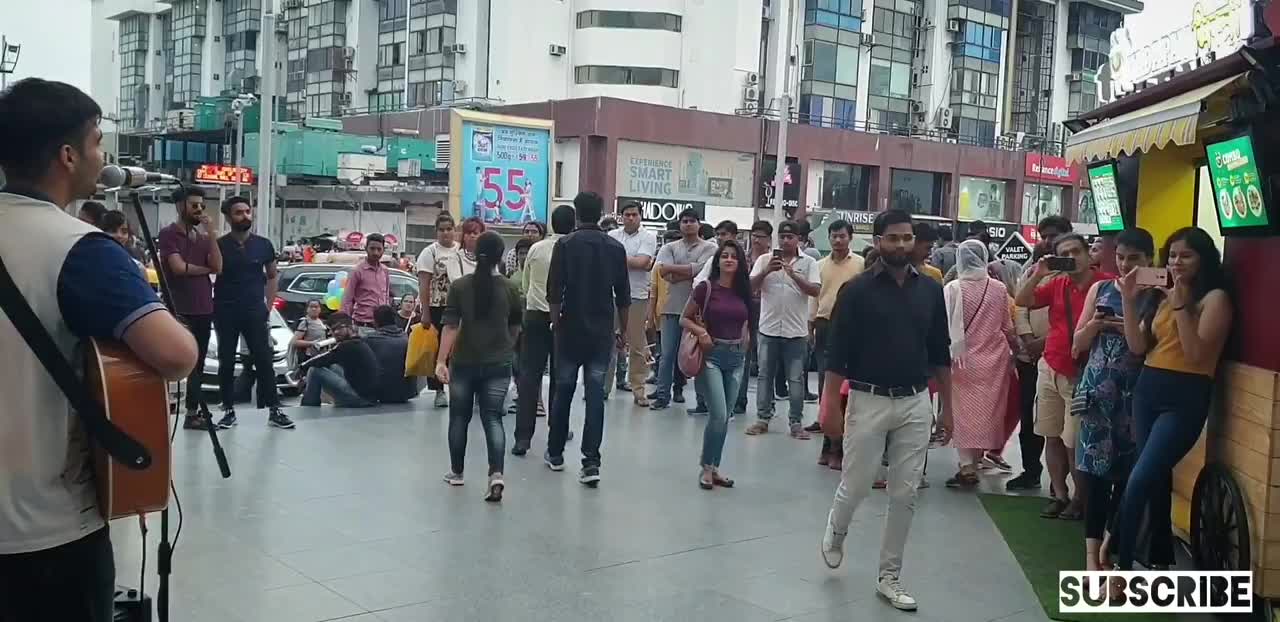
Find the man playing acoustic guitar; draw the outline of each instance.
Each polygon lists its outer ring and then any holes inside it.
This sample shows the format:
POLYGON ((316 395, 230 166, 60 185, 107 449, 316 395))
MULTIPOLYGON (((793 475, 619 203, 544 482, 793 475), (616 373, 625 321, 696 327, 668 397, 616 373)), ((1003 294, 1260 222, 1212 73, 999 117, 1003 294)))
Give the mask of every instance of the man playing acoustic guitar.
MULTIPOLYGON (((196 364, 197 346, 190 332, 166 310, 125 249, 105 234, 66 212, 75 201, 92 197, 103 165, 99 105, 74 86, 32 78, 17 82, 0 95, 0 166, 9 183, 0 193, 0 255, 18 291, 0 291, 0 296, 23 296, 62 353, 76 367, 84 367, 75 346, 87 338, 120 341, 161 376, 173 382, 186 377, 196 364)), ((115 571, 109 533, 97 506, 90 448, 81 423, 68 400, 6 315, 0 312, 0 351, 4 354, 5 373, 0 375, 0 544, 0 622, 70 620, 95 622, 112 620, 115 571)), ((156 412, 157 425, 164 425, 165 412, 156 412)))

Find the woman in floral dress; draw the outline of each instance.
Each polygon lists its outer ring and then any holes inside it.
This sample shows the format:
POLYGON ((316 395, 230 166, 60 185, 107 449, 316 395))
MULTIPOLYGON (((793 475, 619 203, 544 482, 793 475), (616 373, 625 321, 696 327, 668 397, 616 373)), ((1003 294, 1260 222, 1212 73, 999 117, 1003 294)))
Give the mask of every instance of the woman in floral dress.
MULTIPOLYGON (((1088 351, 1088 360, 1075 393, 1070 415, 1081 417, 1076 448, 1077 472, 1086 479, 1087 502, 1085 519, 1086 569, 1095 571, 1110 567, 1104 543, 1108 525, 1115 512, 1136 453, 1136 438, 1132 423, 1131 393, 1142 364, 1142 358, 1133 354, 1127 346, 1123 332, 1121 295, 1115 279, 1096 283, 1091 289, 1085 301, 1081 318, 1090 318, 1077 326, 1072 347, 1076 355, 1088 351)), ((1135 228, 1124 231, 1117 238, 1116 254, 1118 271, 1121 277, 1138 267, 1149 267, 1154 251, 1153 239, 1147 231, 1135 228)))

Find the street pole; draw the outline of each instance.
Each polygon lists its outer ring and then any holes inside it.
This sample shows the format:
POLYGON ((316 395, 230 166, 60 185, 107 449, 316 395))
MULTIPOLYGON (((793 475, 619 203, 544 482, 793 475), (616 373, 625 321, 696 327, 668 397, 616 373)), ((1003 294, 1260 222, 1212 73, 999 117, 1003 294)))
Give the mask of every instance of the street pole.
POLYGON ((276 80, 276 38, 274 13, 269 8, 263 12, 263 24, 260 51, 262 55, 261 70, 259 164, 257 202, 259 215, 258 222, 258 234, 270 240, 274 193, 274 162, 272 150, 274 135, 276 80))
POLYGON ((786 16, 786 45, 782 52, 784 66, 783 73, 782 91, 779 101, 780 111, 778 123, 777 146, 774 186, 774 217, 775 227, 784 220, 783 206, 784 202, 785 179, 787 171, 786 157, 787 151, 787 136, 791 103, 790 89, 791 71, 790 59, 792 46, 795 16, 795 0, 789 0, 786 16))
MULTIPOLYGON (((237 120, 237 127, 234 147, 235 151, 234 165, 236 170, 236 176, 233 196, 240 196, 241 185, 239 172, 241 167, 242 159, 242 154, 245 148, 244 133, 244 114, 239 105, 241 103, 237 100, 234 112, 237 120)), ((260 131, 260 139, 262 135, 260 131)))
POLYGON ((405 0, 406 22, 405 32, 404 53, 402 60, 404 63, 404 86, 402 108, 406 110, 410 109, 410 97, 409 66, 411 29, 411 0, 405 0))

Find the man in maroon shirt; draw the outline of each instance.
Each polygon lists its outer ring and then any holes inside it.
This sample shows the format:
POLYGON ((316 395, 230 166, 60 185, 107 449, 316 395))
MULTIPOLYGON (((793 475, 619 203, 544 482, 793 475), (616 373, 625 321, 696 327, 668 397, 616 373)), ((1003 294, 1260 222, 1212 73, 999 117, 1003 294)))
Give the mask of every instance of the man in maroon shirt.
POLYGON ((391 299, 390 278, 389 269, 381 264, 385 246, 383 235, 374 233, 366 237, 366 260, 354 266, 348 278, 344 296, 341 305, 341 311, 350 316, 362 336, 375 332, 374 310, 381 305, 396 305, 391 299))
POLYGON ((195 367, 188 378, 185 402, 186 414, 183 428, 205 430, 210 425, 211 417, 201 391, 202 379, 213 318, 212 286, 210 276, 219 274, 222 269, 222 257, 218 245, 213 242, 208 230, 210 222, 204 211, 204 194, 198 187, 181 187, 172 194, 178 213, 178 220, 160 230, 158 251, 172 295, 173 312, 192 332, 198 346, 198 356, 195 367))
POLYGON ((1053 243, 1054 256, 1074 260, 1074 269, 1059 272, 1050 268, 1049 262, 1056 257, 1042 257, 1021 287, 1014 301, 1017 305, 1031 310, 1049 307, 1049 327, 1042 357, 1038 366, 1035 433, 1045 438, 1045 459, 1051 482, 1050 502, 1042 512, 1042 517, 1079 520, 1083 515, 1081 482, 1075 478, 1076 488, 1074 499, 1068 492, 1067 477, 1074 469, 1075 459, 1074 446, 1080 420, 1068 413, 1081 364, 1073 356, 1071 347, 1077 321, 1083 311, 1084 302, 1093 283, 1116 277, 1093 268, 1090 261, 1088 244, 1080 234, 1069 233, 1056 238, 1053 243))

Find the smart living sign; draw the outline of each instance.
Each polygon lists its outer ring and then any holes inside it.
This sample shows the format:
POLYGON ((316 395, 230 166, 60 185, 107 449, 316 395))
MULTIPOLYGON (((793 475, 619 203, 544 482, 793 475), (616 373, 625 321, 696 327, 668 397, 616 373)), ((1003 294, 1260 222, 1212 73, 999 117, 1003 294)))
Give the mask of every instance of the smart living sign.
POLYGON ((1235 53, 1255 35, 1253 0, 1159 0, 1159 9, 1125 17, 1126 25, 1112 33, 1109 61, 1110 79, 1110 92, 1100 93, 1107 102, 1122 96, 1149 79, 1158 78, 1179 67, 1189 70, 1208 62, 1211 56, 1219 58, 1235 53), (1168 31, 1166 23, 1181 23, 1176 29, 1168 31))

